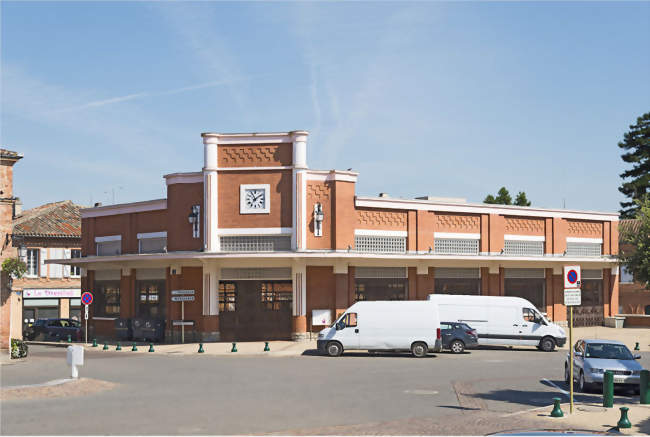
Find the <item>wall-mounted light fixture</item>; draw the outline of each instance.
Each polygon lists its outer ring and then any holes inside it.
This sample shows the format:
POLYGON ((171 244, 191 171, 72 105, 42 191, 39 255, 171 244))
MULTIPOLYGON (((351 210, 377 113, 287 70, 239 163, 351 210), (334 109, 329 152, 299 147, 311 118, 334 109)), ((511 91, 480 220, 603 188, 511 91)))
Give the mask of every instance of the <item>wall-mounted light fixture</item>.
POLYGON ((188 216, 189 223, 193 225, 193 238, 200 238, 200 205, 193 205, 191 208, 191 212, 188 216))
POLYGON ((316 203, 314 206, 313 216, 314 222, 314 234, 317 238, 322 236, 322 223, 324 219, 324 215, 321 203, 316 203))
POLYGON ((27 249, 23 242, 21 243, 18 250, 18 255, 21 261, 25 263, 27 262, 27 249))

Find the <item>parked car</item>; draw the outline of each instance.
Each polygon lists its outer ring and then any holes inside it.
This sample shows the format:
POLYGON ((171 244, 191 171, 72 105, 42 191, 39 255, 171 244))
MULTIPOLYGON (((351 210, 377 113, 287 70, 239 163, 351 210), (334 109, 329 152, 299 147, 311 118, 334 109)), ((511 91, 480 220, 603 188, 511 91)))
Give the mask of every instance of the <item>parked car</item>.
MULTIPOLYGON (((642 357, 638 355, 633 355, 623 343, 617 341, 596 339, 581 339, 574 344, 574 379, 578 384, 577 390, 585 393, 595 386, 602 385, 605 371, 609 370, 613 372, 614 386, 633 389, 635 393, 639 393, 640 373, 643 368, 636 360, 642 357)), ((565 381, 568 385, 570 378, 569 366, 570 354, 567 354, 564 371, 565 381)))
POLYGON ((441 322, 440 325, 441 329, 442 345, 443 349, 447 349, 454 353, 458 354, 464 352, 464 349, 478 347, 478 336, 477 331, 465 323, 455 322, 441 322))
POLYGON ((441 351, 441 335, 437 304, 427 301, 359 301, 348 308, 331 327, 323 329, 318 335, 317 346, 323 352, 331 356, 339 356, 346 350, 395 351, 410 351, 416 357, 425 357, 429 351, 441 351))
POLYGON ((56 319, 37 319, 31 326, 26 329, 25 335, 27 340, 52 341, 66 341, 69 334, 73 341, 82 341, 82 329, 80 324, 77 320, 71 319, 64 319, 58 318, 56 319))
POLYGON ((498 345, 535 346, 541 350, 549 352, 554 350, 556 346, 561 347, 566 343, 566 334, 564 329, 550 321, 536 309, 532 303, 525 299, 517 297, 432 294, 427 299, 438 304, 441 320, 445 320, 470 324, 478 332, 479 344, 484 345, 498 345))

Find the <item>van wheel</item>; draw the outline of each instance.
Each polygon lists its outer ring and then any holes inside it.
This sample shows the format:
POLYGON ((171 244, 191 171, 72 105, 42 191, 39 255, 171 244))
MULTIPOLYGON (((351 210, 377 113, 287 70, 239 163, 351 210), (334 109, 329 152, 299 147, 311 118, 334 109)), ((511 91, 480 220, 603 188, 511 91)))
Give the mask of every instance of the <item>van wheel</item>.
POLYGON ((455 340, 450 344, 450 348, 451 352, 455 354, 459 354, 463 352, 465 347, 463 342, 459 340, 455 340))
POLYGON ((333 357, 337 357, 341 355, 343 351, 343 347, 342 346, 339 342, 335 341, 330 341, 332 342, 327 343, 326 348, 328 355, 333 357))
POLYGON ((539 347, 542 351, 546 352, 550 352, 554 350, 555 346, 555 342, 553 338, 551 337, 544 337, 540 342, 539 347))
POLYGON ((412 344, 411 349, 412 354, 416 357, 419 358, 425 357, 427 355, 428 349, 426 343, 422 342, 416 342, 412 344))

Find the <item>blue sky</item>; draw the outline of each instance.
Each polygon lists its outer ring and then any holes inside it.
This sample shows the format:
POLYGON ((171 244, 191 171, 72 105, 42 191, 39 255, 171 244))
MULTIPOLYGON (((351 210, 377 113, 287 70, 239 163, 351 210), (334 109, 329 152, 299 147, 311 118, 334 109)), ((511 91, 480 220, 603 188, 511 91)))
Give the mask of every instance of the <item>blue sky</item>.
POLYGON ((2 18, 2 145, 26 155, 16 167, 14 189, 27 208, 67 198, 84 205, 94 202, 123 202, 165 197, 164 173, 199 170, 202 165, 201 132, 243 132, 309 130, 308 161, 311 169, 352 168, 360 172, 357 193, 365 196, 385 192, 399 198, 427 195, 463 197, 476 203, 505 184, 513 193, 523 189, 535 206, 571 208, 618 211, 620 174, 625 168, 616 145, 635 118, 650 109, 650 2, 611 3, 536 3, 354 2, 350 3, 308 2, 202 2, 196 3, 130 2, 2 2, 2 18))

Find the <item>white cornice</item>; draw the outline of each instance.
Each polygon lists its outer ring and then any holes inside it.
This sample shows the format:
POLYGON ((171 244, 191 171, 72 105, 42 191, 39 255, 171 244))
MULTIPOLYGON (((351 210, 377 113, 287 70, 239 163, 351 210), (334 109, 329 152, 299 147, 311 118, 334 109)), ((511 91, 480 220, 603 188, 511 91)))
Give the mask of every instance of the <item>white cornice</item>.
POLYGON ((589 211, 559 210, 501 205, 479 204, 459 204, 440 202, 434 202, 423 200, 368 197, 361 197, 357 196, 355 202, 355 207, 362 207, 409 210, 421 210, 447 212, 472 213, 481 214, 495 214, 515 216, 552 217, 598 221, 618 221, 618 213, 612 213, 589 211))
POLYGON ((268 166, 266 167, 219 167, 215 170, 220 171, 268 171, 287 170, 291 170, 295 167, 291 166, 268 166))
POLYGON ((434 232, 434 238, 449 239, 480 239, 480 233, 460 233, 440 232, 434 232))
POLYGON ((515 241, 529 241, 544 242, 545 240, 545 236, 529 235, 523 235, 505 234, 504 236, 504 240, 515 241))
POLYGON ((602 244, 604 239, 600 238, 592 238, 572 237, 567 237, 566 240, 567 242, 578 243, 597 243, 602 244))
POLYGON ((292 143, 297 136, 301 137, 309 135, 307 131, 291 131, 291 132, 247 133, 201 133, 204 143, 216 143, 220 145, 235 144, 258 144, 281 143, 292 143))
POLYGON ((292 233, 292 227, 272 227, 270 228, 219 228, 216 232, 220 235, 228 236, 247 235, 287 235, 292 233))
POLYGON ((192 172, 190 173, 174 173, 162 176, 166 179, 166 185, 178 184, 185 183, 203 183, 203 172, 192 172))
POLYGON ((355 229, 354 233, 356 237, 357 236, 377 236, 400 237, 407 237, 407 231, 395 230, 375 230, 359 229, 355 229))
POLYGON ((162 210, 167 209, 167 199, 157 199, 148 201, 111 205, 98 207, 81 209, 81 218, 88 218, 123 214, 162 210))
POLYGON ((359 172, 333 170, 329 171, 310 170, 306 172, 306 180, 311 181, 338 181, 353 182, 357 182, 359 172))

